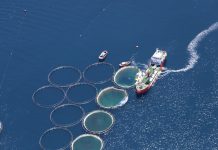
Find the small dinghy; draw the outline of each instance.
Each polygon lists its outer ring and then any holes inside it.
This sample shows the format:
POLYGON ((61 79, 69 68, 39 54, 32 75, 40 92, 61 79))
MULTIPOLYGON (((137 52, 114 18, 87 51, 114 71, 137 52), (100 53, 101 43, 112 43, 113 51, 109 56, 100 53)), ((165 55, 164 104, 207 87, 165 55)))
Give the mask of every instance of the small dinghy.
POLYGON ((123 67, 129 66, 131 63, 131 61, 124 61, 126 62, 122 62, 119 64, 120 68, 123 67))
POLYGON ((105 50, 104 51, 103 50, 99 56, 99 61, 104 61, 108 54, 108 52, 109 51, 105 50))

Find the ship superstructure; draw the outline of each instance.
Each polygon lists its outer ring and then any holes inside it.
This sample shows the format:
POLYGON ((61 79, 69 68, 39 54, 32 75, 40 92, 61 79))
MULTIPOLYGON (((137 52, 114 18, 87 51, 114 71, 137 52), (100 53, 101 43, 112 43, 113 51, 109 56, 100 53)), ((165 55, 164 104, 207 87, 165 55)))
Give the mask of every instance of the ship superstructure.
POLYGON ((136 78, 136 93, 139 94, 143 94, 149 90, 154 83, 155 83, 162 71, 162 69, 166 60, 167 54, 167 52, 163 50, 157 49, 156 50, 152 57, 151 58, 150 63, 147 69, 145 70, 141 70, 137 73, 136 78))

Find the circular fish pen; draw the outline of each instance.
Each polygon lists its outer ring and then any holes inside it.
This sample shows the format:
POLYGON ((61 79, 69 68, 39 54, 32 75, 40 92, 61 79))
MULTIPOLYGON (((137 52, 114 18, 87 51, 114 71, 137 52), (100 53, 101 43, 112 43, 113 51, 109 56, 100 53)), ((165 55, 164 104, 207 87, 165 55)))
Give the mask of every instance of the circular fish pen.
POLYGON ((127 66, 129 67, 124 67, 120 69, 115 73, 114 78, 115 79, 113 79, 116 85, 122 88, 126 88, 126 89, 130 88, 134 86, 136 81, 135 82, 135 77, 139 70, 138 67, 132 66, 127 66))
POLYGON ((96 100, 98 105, 103 108, 108 109, 113 109, 123 106, 128 100, 128 92, 127 94, 126 90, 114 88, 115 87, 109 87, 104 89, 103 89, 98 95, 96 100))
POLYGON ((56 127, 49 129, 44 132, 41 136, 39 140, 39 144, 41 149, 46 150, 63 150, 67 149, 70 145, 73 138, 73 136, 70 130, 69 130, 65 128, 56 127))
POLYGON ((74 85, 69 87, 66 93, 66 96, 70 103, 77 104, 85 104, 90 102, 95 99, 98 92, 97 93, 97 89, 94 85, 86 83, 78 83, 74 85))
POLYGON ((111 81, 112 77, 115 72, 115 69, 113 65, 109 63, 101 62, 99 63, 95 63, 90 65, 86 67, 83 73, 83 76, 84 80, 90 83, 97 84, 101 84, 111 81))
POLYGON ((79 123, 83 118, 85 114, 85 112, 83 108, 79 106, 72 104, 66 104, 59 106, 54 109, 50 114, 50 119, 52 123, 56 126, 67 127, 71 127, 79 123))
POLYGON ((78 69, 72 66, 60 66, 58 67, 53 69, 48 75, 48 80, 52 85, 60 87, 67 87, 69 86, 77 83, 81 80, 82 76, 82 72, 78 69))
POLYGON ((93 111, 89 113, 84 117, 83 122, 83 126, 85 129, 85 130, 94 134, 100 134, 108 132, 112 127, 115 121, 114 117, 113 116, 113 115, 108 112, 101 110, 97 110, 93 111))
POLYGON ((90 134, 84 134, 79 136, 72 142, 71 146, 71 150, 102 150, 104 146, 104 143, 102 139, 98 136, 90 134))
POLYGON ((38 89, 33 93, 32 98, 32 99, 34 103, 35 104, 40 107, 45 108, 53 108, 59 105, 64 101, 65 97, 65 93, 63 89, 53 86, 49 85, 48 85, 46 86, 44 86, 38 89))

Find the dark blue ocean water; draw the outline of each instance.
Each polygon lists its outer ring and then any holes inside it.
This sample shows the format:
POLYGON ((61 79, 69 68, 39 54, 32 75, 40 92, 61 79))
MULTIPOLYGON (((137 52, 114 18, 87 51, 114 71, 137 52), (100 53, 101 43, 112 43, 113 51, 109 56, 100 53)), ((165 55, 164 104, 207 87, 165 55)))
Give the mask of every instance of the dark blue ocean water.
MULTIPOLYGON (((72 65, 82 70, 88 65, 96 62, 101 49, 108 49, 110 53, 106 61, 113 64, 117 68, 118 63, 130 58, 134 53, 136 62, 146 63, 156 47, 165 48, 168 53, 167 68, 178 69, 186 65, 189 57, 187 46, 196 35, 218 20, 218 0, 186 0, 182 1, 168 0, 154 0, 150 1, 140 0, 39 0, 0 0, 0 119, 4 125, 4 129, 0 136, 0 150, 36 150, 40 149, 38 142, 42 133, 53 126, 48 117, 52 109, 45 109, 35 106, 31 98, 34 91, 40 87, 48 84, 47 77, 50 70, 60 65, 72 65), (139 44, 139 48, 134 47, 139 44)), ((121 108, 110 112, 114 114, 116 121, 115 125, 107 135, 101 136, 105 142, 105 150, 131 150, 176 149, 205 150, 218 149, 218 60, 218 31, 214 31, 198 44, 197 50, 200 57, 195 67, 186 72, 169 74, 163 78, 145 95, 139 100, 135 95, 133 90, 129 90, 130 98, 127 104, 121 108)), ((85 132, 80 124, 70 129, 75 137, 85 132)), ((83 106, 86 112, 96 109, 97 105, 93 102, 83 106)), ((99 90, 113 83, 109 83, 98 87, 99 90)), ((53 143, 63 142, 60 138, 53 143)), ((98 76, 97 72, 92 76, 98 76)))

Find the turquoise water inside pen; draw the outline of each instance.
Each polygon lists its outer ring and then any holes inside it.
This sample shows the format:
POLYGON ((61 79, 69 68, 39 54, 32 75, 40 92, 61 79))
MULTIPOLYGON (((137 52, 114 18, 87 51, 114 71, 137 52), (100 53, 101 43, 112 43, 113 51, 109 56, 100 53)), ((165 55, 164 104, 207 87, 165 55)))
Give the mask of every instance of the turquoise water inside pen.
MULTIPOLYGON (((98 56, 102 49, 109 49, 109 54, 106 61, 113 64, 117 70, 120 62, 128 60, 133 56, 136 62, 147 64, 148 60, 153 53, 156 47, 165 49, 168 53, 166 68, 175 69, 183 68, 188 62, 190 55, 187 49, 188 44, 202 31, 206 29, 212 24, 218 21, 218 0, 209 0, 205 1, 193 0, 176 1, 172 0, 155 0, 151 1, 139 0, 67 0, 63 1, 55 0, 0 0, 0 119, 5 127, 0 135, 0 149, 7 150, 39 150, 39 138, 45 130, 54 127, 49 119, 49 115, 52 110, 38 107, 32 102, 32 94, 38 88, 48 84, 47 76, 50 71, 58 66, 72 65, 82 70, 87 66, 98 61, 98 56)), ((197 45, 197 51, 200 57, 194 68, 186 72, 171 73, 159 80, 149 92, 140 98, 136 97, 133 89, 128 89, 129 99, 125 106, 111 112, 117 120, 108 134, 100 136, 106 143, 105 150, 174 149, 216 149, 218 145, 218 104, 217 100, 218 94, 218 82, 217 78, 218 72, 218 30, 212 32, 197 45)), ((81 134, 86 133, 80 124, 70 128, 74 138, 81 134)), ((98 108, 96 103, 93 101, 82 106, 87 113, 98 108)), ((91 71, 91 80, 98 76, 102 79, 102 73, 91 71)), ((99 90, 109 86, 113 86, 112 82, 102 85, 95 85, 99 90)), ((54 141, 55 144, 66 143, 65 138, 54 141)), ((110 73, 102 72, 106 76, 110 73)), ((68 104, 68 99, 63 102, 68 104)))

